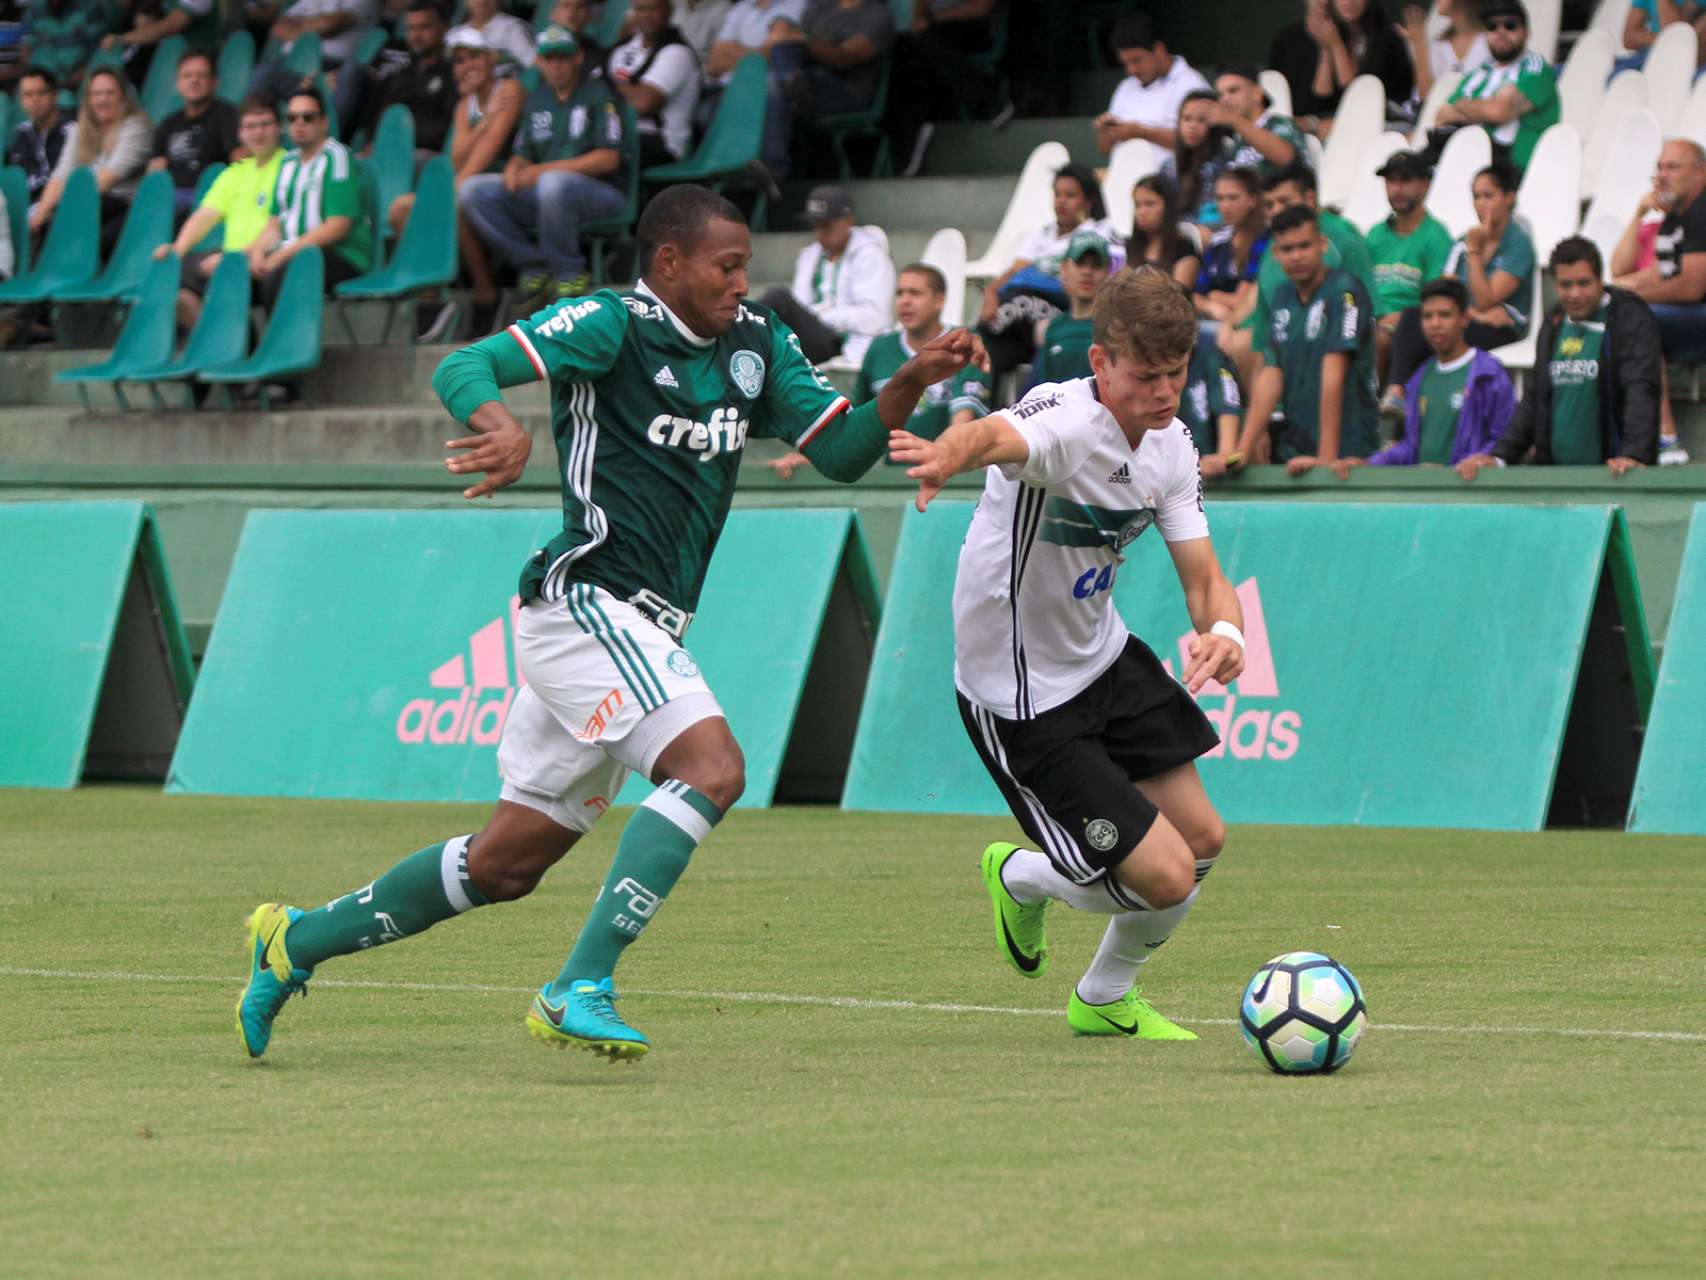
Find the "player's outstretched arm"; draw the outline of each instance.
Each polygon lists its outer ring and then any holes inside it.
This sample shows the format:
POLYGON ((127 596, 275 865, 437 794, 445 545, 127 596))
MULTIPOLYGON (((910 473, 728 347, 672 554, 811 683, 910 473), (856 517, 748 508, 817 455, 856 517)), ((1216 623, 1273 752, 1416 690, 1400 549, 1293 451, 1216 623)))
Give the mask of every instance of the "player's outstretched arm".
POLYGON ((1022 465, 1030 456, 1030 443, 1001 415, 993 415, 951 427, 935 440, 925 440, 904 429, 892 430, 889 440, 889 454, 894 462, 908 466, 907 477, 919 480, 920 488, 914 504, 921 513, 953 475, 994 465, 1022 465))
POLYGON ((1189 642, 1189 659, 1180 678, 1194 696, 1211 679, 1225 685, 1240 674, 1245 663, 1241 608, 1235 591, 1219 565, 1210 539, 1206 536, 1167 544, 1183 589, 1188 611, 1196 632, 1189 642))

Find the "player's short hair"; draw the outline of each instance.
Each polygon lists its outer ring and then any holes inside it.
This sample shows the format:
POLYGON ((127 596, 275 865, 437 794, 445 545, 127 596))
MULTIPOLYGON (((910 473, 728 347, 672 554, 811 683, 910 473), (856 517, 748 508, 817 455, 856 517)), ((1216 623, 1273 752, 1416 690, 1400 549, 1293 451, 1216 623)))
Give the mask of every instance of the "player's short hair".
POLYGON ((1287 183, 1296 185, 1301 193, 1318 193, 1317 175, 1309 165, 1301 161, 1295 161, 1265 176, 1261 182, 1262 192, 1270 192, 1287 183))
POLYGON ((731 201, 706 187, 694 184, 678 184, 666 188, 648 202, 638 221, 635 233, 639 244, 642 270, 648 269, 658 248, 668 242, 688 249, 696 244, 710 221, 723 220, 745 224, 740 211, 731 201))
POLYGON ((1470 296, 1466 285, 1460 280, 1450 277, 1444 277, 1426 282, 1420 290, 1420 300, 1424 305, 1429 299, 1442 298, 1449 300, 1459 311, 1467 312, 1470 304, 1470 296))
POLYGON ((945 277, 936 267, 916 261, 900 269, 899 275, 912 274, 924 276, 932 292, 944 296, 947 288, 945 277))
POLYGON ((1111 46, 1117 50, 1138 48, 1151 49, 1163 43, 1153 18, 1147 14, 1140 11, 1123 14, 1114 24, 1111 35, 1111 46))
POLYGON ((287 107, 289 102, 299 98, 306 98, 313 101, 322 116, 326 114, 326 102, 317 88, 311 85, 304 84, 292 90, 287 97, 287 107))
POLYGON ((244 99, 237 111, 238 122, 250 116, 261 114, 270 116, 275 122, 279 122, 280 114, 276 101, 267 96, 253 95, 244 99))
POLYGON ((199 60, 206 62, 210 74, 217 74, 215 58, 203 48, 191 48, 185 50, 178 58, 176 65, 180 71, 188 62, 199 60))
POLYGON ((1148 264, 1123 269, 1100 287, 1093 304, 1093 341, 1114 358, 1153 364, 1172 364, 1189 356, 1197 336, 1197 321, 1191 295, 1169 273, 1148 264))
POLYGON ((23 80, 33 78, 42 80, 49 90, 56 91, 59 87, 59 80, 54 71, 47 67, 31 64, 19 75, 19 83, 20 87, 23 80))
POLYGON ((1603 260, 1598 247, 1590 240, 1580 235, 1568 237, 1558 242, 1550 254, 1549 267, 1554 273, 1560 266, 1581 263, 1588 264, 1596 277, 1603 277, 1603 260))
POLYGON ((1297 204, 1288 207, 1276 215, 1270 225, 1270 237, 1274 238, 1289 231, 1305 226, 1319 229, 1319 217, 1317 211, 1303 204, 1297 204))

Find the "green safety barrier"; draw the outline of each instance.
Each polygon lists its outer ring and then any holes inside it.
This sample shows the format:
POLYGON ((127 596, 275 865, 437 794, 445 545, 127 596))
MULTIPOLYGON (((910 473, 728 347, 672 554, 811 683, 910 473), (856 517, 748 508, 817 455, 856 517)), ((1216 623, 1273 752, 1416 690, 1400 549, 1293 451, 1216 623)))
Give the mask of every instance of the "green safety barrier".
MULTIPOLYGON (((1546 508, 1221 503, 1209 509, 1216 549, 1244 607, 1248 666, 1229 691, 1211 685, 1198 699, 1222 736, 1222 747, 1200 763, 1208 790, 1228 820, 1537 830, 1548 818, 1622 823, 1652 676, 1652 660, 1621 512, 1606 507, 1546 508)), ((907 520, 896 558, 843 804, 852 809, 1000 814, 1007 809, 967 740, 954 703, 951 597, 960 547, 974 508, 945 502, 907 520)), ((1130 548, 1113 596, 1128 625, 1177 671, 1191 627, 1170 558, 1153 532, 1130 548)), ((1073 582, 1051 584, 1070 598, 1073 582)))
POLYGON ((0 614, 0 667, 5 673, 5 695, 0 700, 0 786, 74 787, 82 777, 163 777, 176 742, 195 677, 151 510, 139 501, 11 503, 0 505, 0 561, 5 564, 7 606, 0 614))
MULTIPOLYGON (((495 748, 519 683, 513 647, 514 586, 524 557, 562 527, 560 514, 489 511, 257 511, 247 522, 204 659, 201 682, 168 780, 168 791, 403 800, 492 800, 499 790, 495 748)), ((729 520, 708 573, 688 645, 726 711, 748 761, 746 804, 768 805, 779 788, 811 797, 845 769, 878 615, 874 579, 856 518, 847 510, 737 512, 729 520), (794 743, 795 719, 812 730, 794 743), (845 679, 833 680, 819 668, 836 668, 845 679)), ((643 798, 648 786, 635 780, 619 799, 643 798)))
POLYGON ((1629 830, 1649 833, 1706 834, 1706 766, 1702 762, 1702 744, 1706 742, 1706 599, 1706 502, 1695 505, 1648 727, 1628 817, 1629 830))

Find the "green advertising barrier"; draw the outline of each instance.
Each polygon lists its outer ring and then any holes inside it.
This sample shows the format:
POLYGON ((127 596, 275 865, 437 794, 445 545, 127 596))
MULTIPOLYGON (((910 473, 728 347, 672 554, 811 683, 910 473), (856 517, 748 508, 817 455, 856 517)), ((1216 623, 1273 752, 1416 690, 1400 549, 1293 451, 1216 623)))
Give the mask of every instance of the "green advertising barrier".
MULTIPOLYGON (((1230 821, 1538 829, 1547 819, 1620 821, 1633 779, 1640 724, 1651 689, 1651 656, 1621 515, 1612 508, 1258 504, 1218 503, 1210 510, 1215 547, 1243 605, 1247 669, 1229 691, 1211 685, 1199 698, 1224 744, 1200 763, 1208 790, 1230 821)), ((843 805, 852 809, 998 814, 1006 807, 967 741, 954 703, 951 597, 959 551, 973 507, 945 502, 908 518, 896 559, 843 805)), ((1171 561, 1153 533, 1130 548, 1113 596, 1127 624, 1176 670, 1191 628, 1171 561)))
POLYGON ((4 670, 5 692, 0 701, 0 785, 68 788, 84 777, 162 777, 176 743, 193 681, 193 670, 150 508, 138 501, 12 503, 0 505, 0 563, 5 564, 6 608, 0 611, 0 669, 4 670))
MULTIPOLYGON (((404 800, 492 800, 499 790, 495 748, 519 682, 513 655, 514 587, 523 558, 560 528, 560 514, 485 510, 456 512, 256 511, 248 520, 203 663, 200 687, 173 764, 169 791, 404 800)), ((846 510, 738 512, 731 516, 708 573, 689 642, 747 755, 746 804, 768 805, 779 788, 811 798, 845 768, 878 614, 874 582, 856 518, 846 510), (813 662, 838 666, 840 681, 819 673, 813 662), (812 730, 794 743, 795 719, 812 730)), ((635 782, 621 800, 642 798, 647 787, 635 782)))
POLYGON ((1701 760, 1706 739, 1706 503, 1695 505, 1667 639, 1628 818, 1629 830, 1648 833, 1706 834, 1706 767, 1701 760))

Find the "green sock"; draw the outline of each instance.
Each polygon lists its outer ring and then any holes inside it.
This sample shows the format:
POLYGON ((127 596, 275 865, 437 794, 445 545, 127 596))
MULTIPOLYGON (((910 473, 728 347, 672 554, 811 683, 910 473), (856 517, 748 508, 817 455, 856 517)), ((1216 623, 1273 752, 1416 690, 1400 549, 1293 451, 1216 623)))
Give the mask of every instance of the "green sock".
POLYGON ((665 780, 628 820, 602 890, 564 967, 549 989, 552 997, 561 996, 575 979, 600 980, 611 976, 622 950, 637 938, 684 871, 696 847, 723 816, 711 800, 680 781, 665 780))
POLYGON ((392 942, 421 932, 443 920, 489 902, 468 878, 467 849, 472 835, 464 835, 410 854, 371 884, 306 913, 289 927, 285 945, 294 968, 312 968, 329 958, 392 942))

